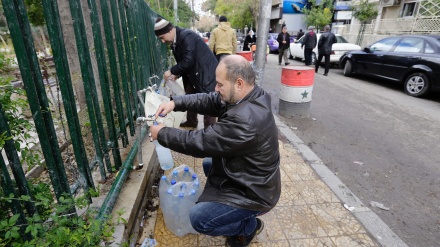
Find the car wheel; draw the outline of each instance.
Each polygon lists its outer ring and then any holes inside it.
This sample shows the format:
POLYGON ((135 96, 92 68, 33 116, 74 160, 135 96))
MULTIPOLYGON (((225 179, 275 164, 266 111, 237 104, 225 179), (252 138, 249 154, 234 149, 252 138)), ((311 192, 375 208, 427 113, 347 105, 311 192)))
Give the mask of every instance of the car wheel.
POLYGON ((343 74, 346 76, 351 76, 353 72, 352 71, 352 62, 349 60, 347 60, 344 67, 343 74))
POLYGON ((406 93, 411 96, 418 97, 424 96, 429 93, 430 83, 429 85, 429 80, 425 74, 419 72, 411 74, 407 77, 405 81, 404 86, 405 93, 406 93))
POLYGON ((317 60, 316 54, 314 53, 312 53, 312 59, 311 64, 314 65, 316 64, 317 60))

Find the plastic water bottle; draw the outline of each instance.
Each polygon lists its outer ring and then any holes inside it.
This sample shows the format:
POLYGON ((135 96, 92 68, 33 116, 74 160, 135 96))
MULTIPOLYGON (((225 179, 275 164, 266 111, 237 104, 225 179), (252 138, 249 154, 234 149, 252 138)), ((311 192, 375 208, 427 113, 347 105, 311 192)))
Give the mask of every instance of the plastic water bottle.
POLYGON ((176 182, 180 182, 181 180, 180 176, 179 175, 179 171, 176 169, 174 169, 172 173, 172 179, 176 181, 176 182))
POLYGON ((191 181, 199 180, 198 179, 197 174, 195 173, 193 173, 191 177, 191 181))
POLYGON ((163 175, 161 178, 159 186, 159 197, 163 197, 164 196, 167 189, 169 188, 170 184, 169 180, 168 180, 166 175, 163 175))
POLYGON ((190 182, 192 180, 192 176, 190 172, 188 167, 186 166, 185 165, 182 177, 182 181, 186 182, 190 182))
POLYGON ((168 79, 165 84, 165 85, 169 87, 173 93, 173 95, 184 95, 185 93, 184 89, 175 81, 170 79, 168 79))
POLYGON ((156 140, 154 140, 153 143, 154 143, 156 147, 156 151, 160 165, 163 170, 167 170, 171 169, 174 165, 174 162, 171 153, 170 149, 166 148, 159 144, 160 143, 156 140))

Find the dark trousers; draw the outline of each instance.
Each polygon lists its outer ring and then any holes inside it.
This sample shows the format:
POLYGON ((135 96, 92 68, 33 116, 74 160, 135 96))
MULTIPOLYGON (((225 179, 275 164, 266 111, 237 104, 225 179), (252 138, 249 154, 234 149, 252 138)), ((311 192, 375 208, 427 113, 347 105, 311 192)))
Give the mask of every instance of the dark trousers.
MULTIPOLYGON (((197 114, 196 112, 188 111, 187 112, 187 122, 189 123, 193 123, 197 124, 198 123, 197 114)), ((207 115, 204 115, 204 127, 205 129, 210 125, 214 125, 212 124, 216 123, 216 117, 212 117, 207 115)), ((197 93, 197 92, 193 86, 189 83, 185 83, 184 81, 185 93, 188 94, 193 94, 197 93)))
POLYGON ((218 62, 220 62, 221 58, 224 56, 231 55, 226 53, 222 53, 220 54, 216 54, 215 56, 218 62))
POLYGON ((305 65, 311 65, 312 61, 312 54, 313 48, 304 48, 304 55, 305 61, 305 65))
POLYGON ((323 57, 325 58, 325 72, 323 73, 327 74, 329 72, 330 60, 330 55, 324 54, 320 54, 319 53, 318 58, 315 65, 315 71, 318 72, 318 69, 323 57))

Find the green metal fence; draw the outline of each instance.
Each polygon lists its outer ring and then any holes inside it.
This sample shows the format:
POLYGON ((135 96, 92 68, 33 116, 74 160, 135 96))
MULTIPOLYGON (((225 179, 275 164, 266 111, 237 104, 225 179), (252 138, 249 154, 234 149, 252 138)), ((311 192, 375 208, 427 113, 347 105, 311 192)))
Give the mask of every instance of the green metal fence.
MULTIPOLYGON (((51 0, 43 0, 44 13, 55 65, 56 75, 64 107, 63 118, 67 120, 68 131, 72 145, 76 163, 80 175, 77 181, 69 183, 66 174, 65 165, 62 158, 57 135, 37 56, 25 7, 23 0, 2 0, 21 75, 41 148, 54 192, 57 199, 66 194, 72 197, 79 187, 86 191, 96 187, 92 178, 92 167, 99 165, 101 180, 106 180, 109 174, 120 170, 98 216, 102 218, 110 213, 120 190, 129 171, 139 145, 136 141, 129 143, 129 135, 145 135, 145 133, 135 133, 135 124, 136 118, 143 115, 137 96, 137 91, 149 86, 149 77, 162 74, 166 66, 167 48, 155 37, 153 28, 156 15, 143 0, 101 0, 98 8, 95 0, 87 0, 88 6, 81 6, 80 0, 68 0, 73 21, 73 25, 81 72, 82 83, 87 94, 86 101, 94 148, 94 155, 91 161, 87 154, 85 142, 81 130, 82 124, 79 117, 64 40, 57 1, 51 0), (87 40, 84 14, 90 14, 89 18, 93 33, 93 40, 87 40), (125 162, 121 161, 120 148, 130 148, 130 152, 125 162), (92 56, 96 58, 98 70, 98 76, 93 75, 92 56), (82 7, 87 7, 89 12, 82 12, 82 7), (98 82, 101 90, 98 94, 98 82), (99 77, 99 82, 94 80, 99 77)), ((32 196, 13 139, 9 139, 1 149, 5 150, 9 166, 0 154, 1 185, 5 194, 13 194, 17 199, 22 195, 32 196), (12 180, 15 180, 17 187, 13 186, 12 180)), ((25 224, 25 215, 31 215, 37 212, 36 206, 31 202, 26 202, 23 209, 21 203, 10 203, 10 212, 20 215, 19 221, 25 224)), ((7 120, 0 103, 0 134, 11 135, 7 120)))

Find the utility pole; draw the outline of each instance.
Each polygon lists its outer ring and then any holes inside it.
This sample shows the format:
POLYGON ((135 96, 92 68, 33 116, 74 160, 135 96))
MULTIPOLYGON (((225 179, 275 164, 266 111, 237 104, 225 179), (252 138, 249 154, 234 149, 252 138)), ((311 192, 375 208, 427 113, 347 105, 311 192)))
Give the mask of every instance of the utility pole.
POLYGON ((257 77, 256 80, 257 85, 261 87, 263 86, 264 76, 264 68, 266 60, 266 56, 268 35, 267 35, 269 28, 272 3, 272 0, 260 0, 259 13, 258 19, 257 42, 256 58, 254 64, 254 69, 256 72, 257 77))
POLYGON ((178 10, 177 12, 178 8, 178 0, 174 0, 174 25, 178 25, 178 20, 179 22, 178 15, 178 10))

